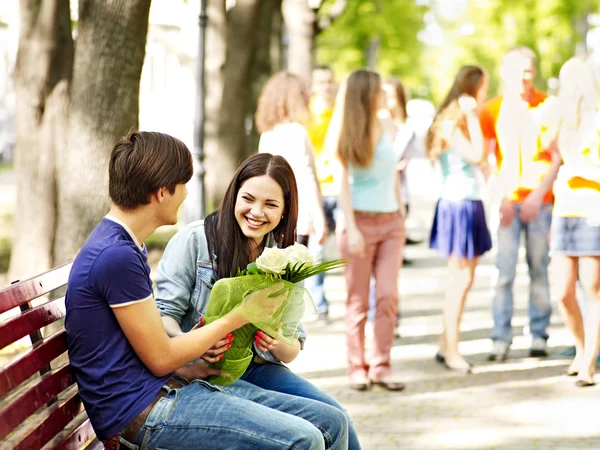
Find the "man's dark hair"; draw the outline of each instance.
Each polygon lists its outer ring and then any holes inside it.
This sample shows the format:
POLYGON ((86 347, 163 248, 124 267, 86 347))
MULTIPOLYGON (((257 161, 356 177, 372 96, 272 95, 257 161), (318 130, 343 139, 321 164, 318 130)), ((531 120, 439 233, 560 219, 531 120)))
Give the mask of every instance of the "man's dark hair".
POLYGON ((191 153, 187 147, 182 141, 166 134, 155 132, 140 132, 136 131, 130 133, 119 141, 115 146, 111 154, 109 166, 109 195, 114 204, 126 210, 130 210, 149 203, 151 195, 164 186, 173 194, 177 185, 186 183, 191 179, 193 172, 193 165, 191 153))

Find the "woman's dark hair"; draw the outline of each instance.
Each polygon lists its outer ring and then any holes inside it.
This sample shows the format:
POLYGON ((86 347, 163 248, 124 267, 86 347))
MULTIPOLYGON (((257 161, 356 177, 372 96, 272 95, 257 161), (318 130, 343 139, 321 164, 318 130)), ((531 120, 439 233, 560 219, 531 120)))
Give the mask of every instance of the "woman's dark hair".
POLYGON ((272 232, 279 247, 283 248, 292 245, 295 241, 295 233, 298 211, 298 192, 295 177, 291 167, 283 157, 265 153, 253 155, 244 161, 235 174, 229 186, 219 209, 205 218, 205 228, 210 258, 219 279, 235 276, 239 269, 245 269, 252 259, 252 248, 250 240, 243 233, 237 222, 235 215, 235 206, 238 193, 242 185, 250 178, 267 175, 274 179, 282 189, 284 197, 284 210, 283 217, 277 226, 272 232))

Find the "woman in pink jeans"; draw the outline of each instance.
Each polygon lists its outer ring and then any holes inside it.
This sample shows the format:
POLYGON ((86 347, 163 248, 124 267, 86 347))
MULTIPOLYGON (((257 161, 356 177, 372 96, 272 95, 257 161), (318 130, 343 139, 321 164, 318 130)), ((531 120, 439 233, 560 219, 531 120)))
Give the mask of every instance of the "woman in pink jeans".
POLYGON ((341 255, 351 259, 345 270, 348 295, 346 313, 346 333, 348 352, 350 387, 356 390, 367 390, 371 384, 392 391, 404 390, 404 384, 392 380, 390 358, 398 307, 398 275, 402 260, 401 253, 405 238, 404 216, 405 209, 401 199, 400 185, 396 170, 397 157, 392 136, 392 127, 378 119, 376 112, 384 106, 385 99, 379 74, 369 70, 357 70, 350 75, 339 91, 326 143, 327 147, 335 150, 340 164, 339 182, 340 186, 339 202, 343 217, 338 225, 337 236, 341 255), (376 278, 376 313, 373 326, 374 330, 373 352, 368 363, 365 357, 365 326, 369 304, 369 290, 371 274, 376 278))

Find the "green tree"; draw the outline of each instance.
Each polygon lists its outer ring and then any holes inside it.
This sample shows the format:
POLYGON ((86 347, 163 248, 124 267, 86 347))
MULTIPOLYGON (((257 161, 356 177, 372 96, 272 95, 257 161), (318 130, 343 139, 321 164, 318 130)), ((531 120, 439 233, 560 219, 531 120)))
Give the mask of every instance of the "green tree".
POLYGON ((459 67, 465 64, 479 64, 486 68, 490 76, 489 96, 500 92, 499 68, 503 54, 512 47, 523 45, 532 48, 538 56, 538 69, 536 83, 539 88, 545 89, 550 78, 557 77, 563 63, 574 55, 583 42, 585 14, 598 11, 598 2, 581 0, 522 0, 518 2, 511 0, 490 0, 483 2, 476 0, 466 0, 464 9, 458 12, 454 18, 448 18, 441 15, 439 8, 433 6, 432 11, 443 32, 443 40, 429 47, 424 58, 424 77, 431 91, 431 97, 439 102, 449 87, 459 67))
MULTIPOLYGON (((421 55, 425 46, 419 39, 419 34, 424 26, 424 17, 428 7, 414 0, 400 2, 395 0, 364 0, 348 2, 343 13, 326 29, 317 36, 317 62, 332 65, 337 74, 345 74, 360 67, 371 66, 376 68, 386 75, 401 76, 409 86, 417 86, 422 81, 421 66, 421 55)), ((335 0, 325 0, 319 14, 326 15, 334 4, 335 0)))

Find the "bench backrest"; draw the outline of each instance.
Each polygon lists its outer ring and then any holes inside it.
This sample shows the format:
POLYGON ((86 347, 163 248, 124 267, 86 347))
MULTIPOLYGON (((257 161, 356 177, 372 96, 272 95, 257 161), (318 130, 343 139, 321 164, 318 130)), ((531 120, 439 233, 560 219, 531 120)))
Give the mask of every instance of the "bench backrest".
POLYGON ((42 448, 77 449, 85 447, 95 436, 82 404, 71 368, 65 353, 67 349, 66 334, 61 320, 65 315, 64 296, 50 301, 42 301, 36 306, 31 302, 66 285, 71 267, 70 263, 25 281, 14 284, 0 291, 0 315, 9 311, 16 313, 0 323, 0 351, 25 337, 30 336, 32 346, 19 353, 6 364, 0 364, 0 447, 14 449, 38 449, 42 448), (50 335, 42 335, 43 328, 58 321, 59 329, 50 335))

